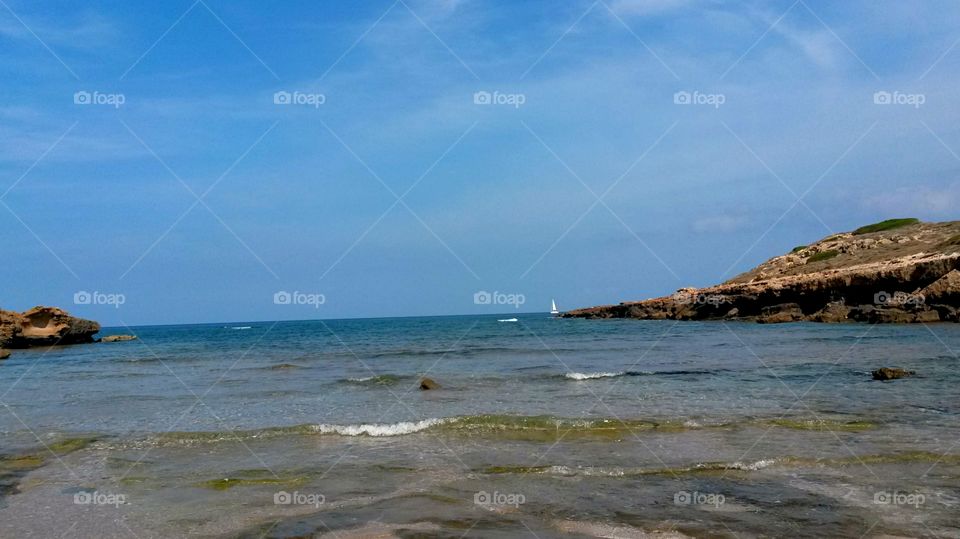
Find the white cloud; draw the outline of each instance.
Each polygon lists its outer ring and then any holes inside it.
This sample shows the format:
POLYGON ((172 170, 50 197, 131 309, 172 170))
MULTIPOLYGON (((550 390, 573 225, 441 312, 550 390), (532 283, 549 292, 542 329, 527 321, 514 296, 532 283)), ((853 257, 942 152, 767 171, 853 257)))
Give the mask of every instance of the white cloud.
POLYGON ((22 23, 11 17, 6 17, 0 21, 0 36, 8 39, 22 41, 36 41, 35 33, 41 40, 52 45, 80 49, 92 49, 103 45, 117 36, 117 30, 113 23, 97 15, 86 16, 72 23, 54 22, 40 20, 27 14, 19 13, 22 23))
POLYGON ((803 52, 806 57, 818 66, 827 68, 835 66, 837 59, 837 47, 841 45, 833 35, 828 30, 803 30, 791 27, 785 20, 774 27, 775 32, 782 36, 791 44, 803 52))
POLYGON ((960 204, 960 183, 955 182, 942 186, 919 185, 906 188, 900 188, 873 196, 865 199, 864 204, 868 209, 893 216, 901 216, 905 217, 914 216, 921 217, 928 216, 950 216, 955 215, 955 210, 960 204))

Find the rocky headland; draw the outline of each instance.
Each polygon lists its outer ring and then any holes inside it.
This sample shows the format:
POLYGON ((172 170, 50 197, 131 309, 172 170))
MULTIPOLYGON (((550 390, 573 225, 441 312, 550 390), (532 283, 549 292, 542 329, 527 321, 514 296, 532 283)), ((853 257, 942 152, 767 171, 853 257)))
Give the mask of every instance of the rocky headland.
POLYGON ((94 342, 94 335, 100 331, 100 325, 96 322, 75 317, 60 308, 38 306, 21 313, 0 309, 0 349, 15 349, 36 346, 45 346, 88 343, 94 342))
POLYGON ((699 320, 747 320, 765 323, 800 321, 894 323, 960 321, 960 221, 924 223, 914 219, 894 219, 825 238, 813 244, 797 247, 721 284, 704 288, 684 288, 669 296, 640 301, 573 310, 563 313, 563 317, 699 320))

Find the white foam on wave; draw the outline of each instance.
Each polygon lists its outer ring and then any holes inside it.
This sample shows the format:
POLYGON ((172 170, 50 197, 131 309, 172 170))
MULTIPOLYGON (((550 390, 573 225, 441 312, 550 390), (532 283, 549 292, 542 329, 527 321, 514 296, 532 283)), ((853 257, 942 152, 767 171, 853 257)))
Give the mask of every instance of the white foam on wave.
POLYGON ((314 427, 319 434, 337 434, 345 436, 360 436, 364 435, 378 437, 396 436, 415 433, 448 421, 448 419, 431 418, 414 422, 402 422, 390 424, 371 424, 341 425, 321 424, 314 427))
POLYGON ((585 373, 574 372, 570 373, 566 373, 564 376, 569 379, 580 381, 584 380, 605 378, 622 376, 626 373, 620 372, 603 372, 585 373))
POLYGON ((580 466, 573 468, 562 465, 553 465, 547 471, 547 473, 556 475, 569 476, 581 475, 588 476, 615 477, 622 477, 627 475, 627 470, 617 467, 612 468, 588 466, 580 466))
POLYGON ((770 466, 777 462, 773 459, 763 459, 752 463, 735 462, 728 467, 732 469, 750 471, 757 471, 770 466))

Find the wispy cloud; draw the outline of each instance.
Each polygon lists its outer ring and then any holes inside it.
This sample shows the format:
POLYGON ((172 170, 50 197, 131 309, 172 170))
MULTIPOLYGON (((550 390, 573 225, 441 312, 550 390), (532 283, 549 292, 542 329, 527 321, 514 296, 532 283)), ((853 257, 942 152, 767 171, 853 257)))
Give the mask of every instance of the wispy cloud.
POLYGON ((774 32, 784 38, 786 42, 801 52, 811 61, 818 66, 824 68, 834 68, 838 63, 838 57, 841 45, 833 35, 825 29, 801 29, 785 20, 774 26, 774 32))
POLYGON ((865 198, 863 205, 867 210, 893 216, 932 216, 954 218, 956 209, 960 204, 960 183, 954 182, 942 186, 928 185, 922 184, 905 188, 900 188, 865 198))
POLYGON ((45 42, 55 46, 83 50, 98 48, 117 38, 120 30, 112 21, 100 15, 88 14, 69 22, 60 19, 56 20, 34 16, 28 13, 18 13, 22 23, 5 11, 0 11, 0 37, 10 40, 23 41, 35 41, 34 33, 45 42))

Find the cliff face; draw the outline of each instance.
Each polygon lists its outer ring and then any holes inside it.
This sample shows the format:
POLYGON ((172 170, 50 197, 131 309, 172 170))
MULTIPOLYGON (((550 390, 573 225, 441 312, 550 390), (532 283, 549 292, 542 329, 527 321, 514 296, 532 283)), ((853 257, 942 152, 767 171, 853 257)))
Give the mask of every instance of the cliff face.
POLYGON ((38 306, 22 313, 12 311, 0 310, 0 348, 26 348, 32 346, 43 346, 63 344, 72 344, 93 342, 95 334, 100 331, 100 325, 96 322, 74 317, 60 308, 38 306))
POLYGON ((722 284, 701 289, 687 288, 667 297, 568 311, 564 317, 700 320, 719 319, 743 319, 769 323, 807 320, 821 322, 859 321, 874 322, 915 322, 960 321, 960 221, 942 223, 889 223, 882 226, 831 236, 811 245, 798 247, 722 284))

